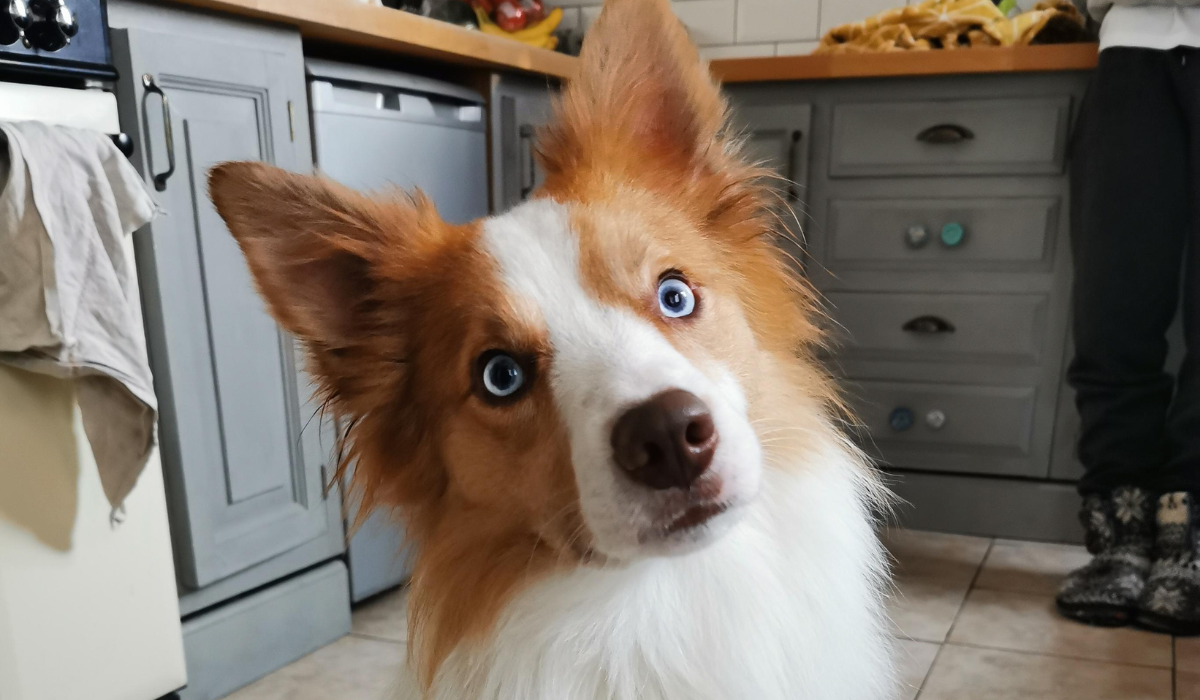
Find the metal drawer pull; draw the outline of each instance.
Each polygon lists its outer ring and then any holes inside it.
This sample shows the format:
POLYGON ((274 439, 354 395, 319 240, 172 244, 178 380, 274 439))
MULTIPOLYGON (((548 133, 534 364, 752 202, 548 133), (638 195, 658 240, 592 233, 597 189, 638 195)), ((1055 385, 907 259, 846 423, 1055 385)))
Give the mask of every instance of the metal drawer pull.
POLYGON ((787 184, 787 189, 786 194, 788 205, 797 201, 799 194, 795 180, 796 172, 796 162, 799 150, 799 145, 803 137, 803 132, 799 130, 794 130, 790 136, 790 144, 788 152, 788 159, 786 172, 785 176, 787 184))
POLYGON ((929 428, 935 430, 939 430, 945 426, 947 419, 945 412, 939 409, 933 409, 928 412, 925 417, 925 421, 929 428))
POLYGON ((536 184, 536 160, 533 142, 535 131, 533 125, 525 124, 520 126, 518 131, 520 139, 525 145, 525 151, 528 161, 528 184, 525 184, 525 173, 523 168, 518 172, 521 179, 520 198, 525 201, 533 190, 536 184))
POLYGON ((916 139, 921 142, 937 145, 948 144, 955 144, 974 139, 975 135, 970 129, 956 124, 939 124, 924 129, 917 135, 916 139))
POLYGON ((928 230, 925 226, 917 224, 907 228, 905 234, 905 241, 907 246, 912 249, 917 249, 921 248, 928 243, 930 236, 928 230))
MULTIPOLYGON (((155 82, 152 76, 148 73, 142 75, 142 82, 146 92, 158 94, 161 98, 164 135, 168 161, 168 167, 165 172, 153 175, 153 180, 156 190, 160 192, 166 190, 166 182, 174 172, 176 167, 172 126, 169 100, 163 91, 155 82)), ((152 172, 153 166, 148 163, 152 172)))
POLYGON ((930 335, 935 334, 952 333, 956 330, 954 325, 948 321, 940 317, 931 315, 925 315, 912 319, 903 325, 902 329, 907 332, 930 335))

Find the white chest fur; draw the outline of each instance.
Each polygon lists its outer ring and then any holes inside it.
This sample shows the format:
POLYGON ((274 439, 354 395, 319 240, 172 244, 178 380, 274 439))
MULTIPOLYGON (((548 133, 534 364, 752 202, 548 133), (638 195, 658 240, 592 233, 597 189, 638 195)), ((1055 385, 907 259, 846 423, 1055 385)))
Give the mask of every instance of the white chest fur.
MULTIPOLYGON (((650 560, 616 570, 583 569, 551 578, 525 591, 509 605, 488 645, 455 651, 442 666, 429 700, 883 700, 893 697, 895 684, 882 602, 884 556, 869 520, 846 453, 832 447, 824 459, 793 474, 768 468, 762 496, 742 523, 713 546, 688 556, 650 560)), ((397 700, 414 700, 423 697, 409 678, 401 680, 397 700)))

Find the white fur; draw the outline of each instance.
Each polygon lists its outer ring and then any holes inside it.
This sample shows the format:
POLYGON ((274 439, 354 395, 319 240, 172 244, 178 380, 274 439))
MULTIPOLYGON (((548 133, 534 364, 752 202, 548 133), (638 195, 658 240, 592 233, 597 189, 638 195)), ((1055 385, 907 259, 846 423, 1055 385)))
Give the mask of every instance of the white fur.
POLYGON ((813 403, 813 424, 805 429, 807 449, 793 464, 764 466, 762 450, 746 416, 746 399, 736 379, 716 361, 698 367, 683 356, 651 325, 630 312, 596 303, 578 280, 578 245, 562 206, 543 199, 485 223, 484 244, 498 262, 516 307, 540 313, 554 350, 551 377, 555 398, 568 426, 584 517, 610 564, 554 574, 522 591, 506 608, 485 642, 460 646, 442 663, 429 694, 422 694, 411 672, 403 676, 395 697, 399 700, 886 700, 895 696, 895 683, 881 597, 886 565, 868 514, 864 463, 813 403), (619 412, 670 386, 687 389, 708 402, 722 440, 713 466, 727 482, 722 495, 740 504, 690 541, 649 548, 636 537, 656 506, 655 493, 624 478, 612 463, 609 433, 619 412))
MULTIPOLYGON (((810 464, 791 472, 768 468, 762 495, 732 530, 707 548, 687 556, 651 558, 617 569, 581 568, 569 574, 555 576, 523 592, 508 608, 484 649, 457 650, 444 662, 428 700, 884 700, 894 697, 896 689, 880 594, 883 556, 864 509, 854 475, 858 466, 847 449, 831 440, 810 464)), ((403 682, 398 700, 423 699, 409 674, 403 682)))

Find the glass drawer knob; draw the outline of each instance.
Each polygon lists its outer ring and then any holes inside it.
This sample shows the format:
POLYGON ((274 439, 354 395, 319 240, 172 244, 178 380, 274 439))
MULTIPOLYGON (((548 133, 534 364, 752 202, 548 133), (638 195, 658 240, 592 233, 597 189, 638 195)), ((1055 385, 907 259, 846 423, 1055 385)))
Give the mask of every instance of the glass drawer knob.
POLYGON ((906 407, 897 407, 891 413, 889 417, 889 424, 892 429, 897 432, 903 432, 909 430, 913 425, 915 421, 914 412, 910 409, 906 407))
POLYGON ((933 430, 939 430, 946 424, 947 416, 942 410, 935 409, 928 412, 925 417, 926 424, 933 430))
POLYGON ((959 245, 963 242, 965 235, 965 229, 960 223, 952 222, 944 225, 941 230, 940 237, 943 244, 948 247, 955 247, 959 245))
POLYGON ((930 237, 928 231, 924 225, 913 225, 908 228, 905 233, 905 241, 908 247, 914 249, 923 247, 928 241, 930 237))

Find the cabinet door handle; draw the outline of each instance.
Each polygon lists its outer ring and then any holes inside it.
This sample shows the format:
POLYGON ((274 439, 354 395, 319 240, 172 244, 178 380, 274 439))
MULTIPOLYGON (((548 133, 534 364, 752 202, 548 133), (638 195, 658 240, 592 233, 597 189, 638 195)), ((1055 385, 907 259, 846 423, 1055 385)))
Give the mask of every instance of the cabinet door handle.
POLYGON ((921 131, 916 138, 920 142, 937 145, 948 144, 956 144, 974 139, 975 135, 971 130, 960 125, 948 123, 931 126, 921 131))
POLYGON ((528 184, 526 184, 524 167, 520 173, 521 181, 520 198, 525 201, 532 192, 536 182, 536 162, 533 145, 534 127, 528 124, 522 124, 519 129, 519 136, 523 146, 523 155, 527 158, 528 168, 528 184))
POLYGON ((796 161, 799 154, 800 144, 804 133, 800 130, 793 130, 790 136, 790 143, 788 151, 788 158, 785 176, 787 183, 787 189, 786 196, 789 204, 795 202, 799 196, 798 187, 795 181, 796 171, 796 161))
POLYGON ((903 331, 925 335, 931 335, 948 333, 952 333, 956 330, 954 325, 948 321, 940 317, 931 315, 923 315, 906 322, 902 327, 903 331))
MULTIPOLYGON (((173 174, 176 166, 172 125, 169 101, 162 89, 155 83, 154 78, 147 72, 142 77, 142 82, 146 92, 158 94, 161 100, 164 136, 166 143, 168 166, 167 170, 158 174, 153 174, 153 181, 156 191, 165 191, 167 181, 173 174)), ((153 173, 153 165, 148 163, 152 173, 153 173)))

